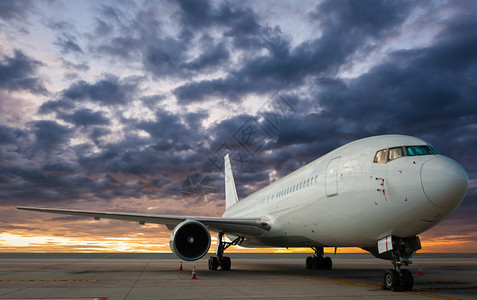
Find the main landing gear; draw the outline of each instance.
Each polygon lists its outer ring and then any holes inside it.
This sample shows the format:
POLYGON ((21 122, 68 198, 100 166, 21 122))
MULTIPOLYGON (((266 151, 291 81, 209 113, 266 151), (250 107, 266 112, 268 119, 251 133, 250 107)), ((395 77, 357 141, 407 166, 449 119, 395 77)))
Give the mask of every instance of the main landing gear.
POLYGON ((210 257, 208 262, 209 270, 217 270, 219 266, 223 271, 229 271, 231 268, 231 261, 230 257, 223 256, 225 250, 231 246, 239 244, 243 241, 243 237, 237 237, 233 242, 227 242, 223 240, 223 232, 219 232, 217 238, 217 246, 216 250, 217 256, 210 257))
POLYGON ((310 256, 306 258, 306 269, 320 269, 331 270, 332 268, 332 259, 329 257, 324 257, 323 247, 317 247, 319 248, 312 247, 312 248, 315 252, 315 256, 310 256))
POLYGON ((393 238, 393 249, 391 252, 393 260, 392 261, 394 269, 389 269, 385 271, 383 279, 384 283, 384 288, 393 291, 407 291, 412 289, 414 284, 414 279, 412 273, 406 269, 401 269, 402 264, 403 265, 407 266, 413 262, 409 260, 415 253, 415 251, 421 249, 419 238, 417 236, 410 238, 399 238, 395 241, 393 238))

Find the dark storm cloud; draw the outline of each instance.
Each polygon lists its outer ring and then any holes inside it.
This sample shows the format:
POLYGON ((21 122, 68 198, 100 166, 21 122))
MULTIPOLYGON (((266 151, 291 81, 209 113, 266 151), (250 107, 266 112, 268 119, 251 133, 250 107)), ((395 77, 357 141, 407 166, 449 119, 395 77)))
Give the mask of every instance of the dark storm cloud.
POLYGON ((181 41, 173 38, 166 38, 162 39, 158 39, 146 46, 144 53, 144 63, 145 69, 151 72, 158 77, 167 77, 172 75, 181 74, 182 69, 180 65, 185 59, 185 51, 186 49, 181 41))
POLYGON ((36 151, 44 151, 49 152, 52 150, 56 150, 69 141, 69 140, 73 135, 73 130, 65 126, 60 125, 54 121, 49 121, 44 120, 32 122, 31 129, 35 137, 35 141, 34 143, 36 151))
MULTIPOLYGON (((175 11, 170 16, 176 22, 180 32, 176 34, 164 29, 163 23, 156 16, 164 14, 164 8, 150 3, 145 7, 134 10, 134 14, 125 14, 121 8, 104 6, 100 8, 101 16, 96 18, 96 33, 104 38, 99 39, 95 36, 91 37, 93 49, 99 53, 127 60, 140 58, 144 69, 157 77, 167 77, 190 78, 196 74, 226 66, 229 62, 230 57, 228 40, 232 38, 234 47, 261 48, 259 44, 264 42, 254 36, 262 29, 257 22, 255 13, 249 8, 243 6, 227 3, 213 4, 208 1, 179 1, 175 11), (224 31, 221 37, 216 35, 212 38, 208 30, 224 31)), ((168 3, 173 7, 176 3, 168 3)))
POLYGON ((135 126, 143 130, 150 134, 154 143, 154 149, 161 151, 167 151, 171 150, 180 151, 190 149, 190 143, 184 143, 183 140, 189 136, 187 129, 178 116, 167 113, 158 113, 156 116, 156 120, 152 122, 141 122, 135 126))
POLYGON ((227 32, 228 35, 234 36, 252 34, 257 33, 260 29, 255 12, 250 8, 243 5, 237 5, 233 3, 219 3, 216 8, 207 0, 194 1, 183 0, 178 1, 180 9, 178 13, 183 27, 188 30, 194 30, 212 26, 218 26, 230 28, 227 32))
POLYGON ((74 109, 75 105, 73 102, 66 98, 61 98, 63 99, 55 100, 51 100, 44 103, 40 106, 39 111, 40 114, 43 114, 51 112, 67 110, 74 109))
POLYGON ((319 96, 320 103, 329 115, 336 115, 344 120, 360 123, 370 133, 397 132, 402 131, 422 135, 437 135, 441 132, 476 123, 477 104, 474 96, 477 89, 477 85, 473 75, 477 69, 477 22, 473 19, 464 20, 460 19, 451 22, 430 47, 412 50, 403 50, 393 53, 386 62, 375 67, 368 72, 347 84, 343 82, 325 87, 319 96), (380 124, 379 128, 371 123, 380 124), (462 27, 468 28, 462 33, 462 27))
POLYGON ((89 137, 97 147, 101 146, 102 142, 101 144, 100 138, 105 136, 111 133, 111 130, 101 127, 95 127, 91 132, 89 136, 89 137))
MULTIPOLYGON (((91 102, 106 106, 110 106, 125 105, 129 103, 133 100, 138 82, 136 78, 126 78, 122 80, 112 75, 108 75, 94 83, 89 83, 83 80, 75 82, 60 93, 58 99, 48 101, 42 104, 39 109, 39 113, 61 112, 63 117, 70 113, 71 109, 77 107, 80 103, 91 102)), ((97 116, 95 121, 98 121, 97 116)), ((105 124, 103 119, 102 123, 105 124)))
POLYGON ((82 49, 78 44, 77 40, 72 34, 68 33, 62 33, 62 34, 58 36, 56 41, 55 44, 61 47, 61 51, 63 54, 72 53, 77 53, 84 54, 83 50, 82 49))
POLYGON ((118 78, 114 77, 110 77, 91 84, 84 81, 80 81, 75 83, 66 90, 63 93, 65 97, 74 101, 90 100, 92 101, 101 103, 105 105, 109 105, 124 104, 128 102, 132 93, 131 89, 133 86, 120 84, 118 78))
POLYGON ((9 126, 4 126, 0 124, 0 145, 11 144, 13 144, 17 142, 17 137, 22 134, 20 130, 8 127, 9 126))
MULTIPOLYGON (((6 174, 9 178, 9 184, 0 190, 0 198, 6 198, 15 199, 24 205, 26 202, 31 203, 38 202, 36 203, 58 201, 60 198, 63 201, 70 201, 78 198, 80 188, 95 183, 85 177, 68 174, 68 168, 63 169, 55 174, 55 170, 51 170, 50 166, 44 166, 48 169, 39 168, 31 169, 19 166, 12 166, 10 167, 1 167, 2 174, 6 174)), ((53 168, 59 168, 57 166, 53 168)))
POLYGON ((0 3, 0 19, 3 19, 7 21, 14 20, 21 21, 25 21, 25 19, 28 15, 33 7, 33 1, 29 0, 2 0, 0 3))
POLYGON ((224 44, 220 43, 205 53, 198 57, 192 61, 185 64, 185 68, 189 70, 195 71, 199 71, 204 70, 211 67, 215 67, 223 61, 227 61, 229 58, 229 53, 226 48, 224 44))
POLYGON ((109 120, 103 116, 103 113, 99 112, 95 112, 89 109, 85 108, 86 109, 81 109, 76 111, 72 114, 61 114, 57 116, 66 121, 74 124, 77 126, 82 126, 86 127, 94 125, 109 125, 109 120))
POLYGON ((269 51, 269 55, 253 56, 244 60, 240 69, 230 73, 224 78, 194 82, 189 82, 177 88, 174 93, 181 103, 195 102, 211 96, 237 99, 246 94, 254 92, 262 93, 300 86, 308 76, 320 76, 323 72, 334 73, 354 54, 364 47, 369 51, 369 42, 380 39, 384 36, 390 36, 397 31, 407 18, 412 7, 408 2, 375 1, 366 5, 362 2, 346 1, 325 1, 317 6, 311 16, 319 20, 323 27, 321 36, 317 39, 305 41, 293 49, 279 29, 263 28, 251 30, 255 33, 256 44, 269 51))
MULTIPOLYGON (((203 157, 204 148, 207 143, 207 139, 204 135, 201 124, 202 120, 207 117, 208 113, 191 113, 180 116, 163 111, 157 111, 155 121, 137 121, 132 119, 128 120, 130 126, 146 131, 151 137, 142 137, 128 133, 121 141, 113 143, 103 143, 98 140, 109 132, 102 129, 94 129, 91 136, 102 151, 96 153, 84 152, 79 156, 78 160, 80 167, 84 172, 93 174, 107 172, 107 173, 140 176, 141 178, 150 176, 150 181, 159 176, 161 181, 168 182, 173 185, 181 180, 179 173, 198 165, 203 157), (175 178, 172 181, 169 177, 175 178)), ((139 190, 135 196, 139 196, 143 191, 139 190)), ((171 188, 166 185, 165 189, 171 188)))
POLYGON ((16 49, 12 57, 6 56, 0 56, 0 88, 11 91, 22 90, 26 90, 35 93, 46 94, 47 92, 41 79, 36 76, 39 67, 44 65, 43 63, 29 57, 20 50, 16 49))

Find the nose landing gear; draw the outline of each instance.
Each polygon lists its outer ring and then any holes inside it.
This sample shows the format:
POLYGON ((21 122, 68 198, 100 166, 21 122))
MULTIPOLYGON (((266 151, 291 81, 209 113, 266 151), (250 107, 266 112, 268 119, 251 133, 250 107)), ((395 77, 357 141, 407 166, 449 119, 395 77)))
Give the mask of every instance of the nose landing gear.
POLYGON ((393 250, 391 250, 392 258, 394 269, 389 269, 385 271, 383 279, 385 289, 396 291, 407 291, 412 289, 414 284, 414 279, 412 273, 406 269, 401 269, 402 264, 406 266, 413 263, 410 260, 417 250, 421 249, 419 238, 417 237, 405 238, 393 238, 393 250))
POLYGON ((414 284, 414 279, 412 274, 409 270, 405 269, 401 269, 398 271, 393 269, 389 269, 385 271, 383 279, 384 283, 384 288, 393 291, 407 291, 412 289, 414 284))

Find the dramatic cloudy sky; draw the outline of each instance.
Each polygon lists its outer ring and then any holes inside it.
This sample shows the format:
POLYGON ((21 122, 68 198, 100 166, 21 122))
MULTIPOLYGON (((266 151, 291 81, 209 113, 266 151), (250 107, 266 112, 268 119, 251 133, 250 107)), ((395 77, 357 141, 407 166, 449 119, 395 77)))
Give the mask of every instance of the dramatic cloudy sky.
POLYGON ((169 232, 161 226, 102 220, 98 221, 17 211, 15 206, 30 206, 219 216, 224 210, 221 156, 231 152, 240 198, 337 147, 353 140, 373 135, 397 133, 421 137, 464 166, 469 171, 470 189, 462 205, 449 219, 421 236, 426 252, 477 252, 477 181, 477 161, 474 157, 477 145, 477 7, 474 1, 171 1, 57 1, 1 0, 0 9, 0 251, 167 251, 169 232))

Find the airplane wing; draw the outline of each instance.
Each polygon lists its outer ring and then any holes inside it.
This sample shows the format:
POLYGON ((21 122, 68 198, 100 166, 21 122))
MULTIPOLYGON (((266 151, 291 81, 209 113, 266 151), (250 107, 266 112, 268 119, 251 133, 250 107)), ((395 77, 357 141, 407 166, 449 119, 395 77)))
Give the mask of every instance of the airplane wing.
POLYGON ((271 229, 270 220, 264 217, 260 218, 233 218, 211 217, 189 216, 162 215, 150 214, 112 212, 90 211, 58 209, 26 207, 17 207, 17 209, 47 213, 71 215, 86 217, 91 217, 97 220, 102 219, 113 219, 131 221, 137 222, 142 225, 146 223, 161 224, 166 225, 169 230, 171 230, 180 223, 186 220, 193 220, 201 222, 211 230, 217 232, 221 231, 235 235, 254 238, 259 237, 271 229))

